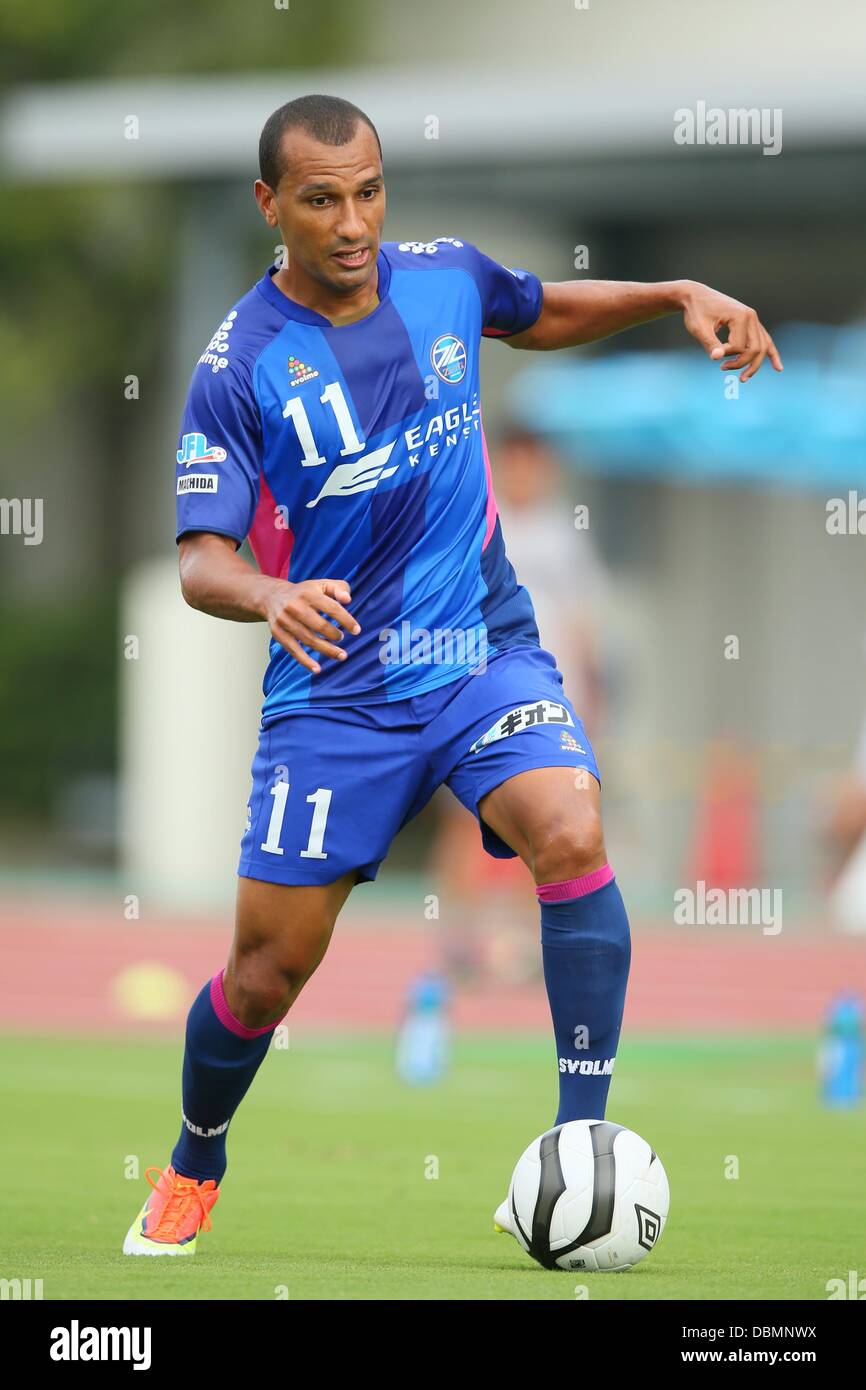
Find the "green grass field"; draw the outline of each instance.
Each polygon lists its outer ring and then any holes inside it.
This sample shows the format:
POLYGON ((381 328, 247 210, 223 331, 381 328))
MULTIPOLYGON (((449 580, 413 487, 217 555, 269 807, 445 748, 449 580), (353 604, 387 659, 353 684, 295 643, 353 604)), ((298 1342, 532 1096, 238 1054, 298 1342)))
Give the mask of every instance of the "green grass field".
POLYGON ((574 1299, 578 1279, 593 1299, 826 1299, 826 1280, 866 1270, 865 1111, 829 1113, 816 1102, 811 1038, 632 1038, 621 1046, 607 1116, 640 1132, 659 1152, 671 1180, 671 1213, 662 1241, 640 1266, 621 1274, 546 1272, 526 1257, 511 1237, 492 1232, 492 1211, 505 1194, 511 1167, 529 1139, 549 1126, 555 1112, 555 1082, 548 1038, 468 1038, 457 1043, 451 1076, 434 1090, 407 1090, 392 1075, 390 1042, 371 1038, 294 1038, 287 1051, 272 1050, 234 1122, 229 1140, 229 1165, 213 1225, 190 1260, 130 1259, 119 1254, 123 1238, 146 1193, 144 1167, 167 1162, 178 1129, 180 1044, 119 1041, 0 1039, 3 1120, 2 1277, 42 1279, 45 1299, 574 1299), (724 1177, 729 1155, 739 1158, 739 1179, 724 1177), (424 1177, 430 1155, 438 1159, 438 1179, 424 1177), (141 1176, 135 1182, 124 1175, 137 1159, 141 1176))

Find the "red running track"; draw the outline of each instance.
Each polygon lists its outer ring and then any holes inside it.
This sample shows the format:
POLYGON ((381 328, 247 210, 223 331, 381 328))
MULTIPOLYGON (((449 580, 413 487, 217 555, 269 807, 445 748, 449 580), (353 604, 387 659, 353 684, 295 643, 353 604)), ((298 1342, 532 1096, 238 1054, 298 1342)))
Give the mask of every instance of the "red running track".
MULTIPOLYGON (((232 926, 163 919, 152 923, 128 922, 103 908, 63 910, 55 903, 8 905, 0 919, 0 1029, 4 1031, 62 1035, 126 1033, 178 1036, 190 1002, 203 983, 225 963, 232 926)), ((763 936, 757 927, 661 927, 632 923, 633 953, 625 1026, 637 1030, 816 1029, 833 994, 844 988, 866 989, 866 941, 824 934, 763 936)), ((420 971, 436 966, 435 933, 418 927, 418 919, 389 915, 386 922, 356 913, 341 919, 327 957, 291 1012, 291 1025, 311 1030, 390 1030, 399 1019, 408 984, 420 971)), ((468 1031, 548 1030, 550 1024, 542 983, 518 986, 490 984, 458 990, 451 1011, 456 1028, 468 1031)))

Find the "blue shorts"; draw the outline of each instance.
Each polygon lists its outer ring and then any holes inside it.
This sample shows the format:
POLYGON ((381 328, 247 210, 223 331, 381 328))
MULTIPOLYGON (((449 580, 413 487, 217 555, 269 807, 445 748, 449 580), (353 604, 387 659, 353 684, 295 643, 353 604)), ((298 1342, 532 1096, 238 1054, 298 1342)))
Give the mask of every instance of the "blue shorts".
POLYGON ((237 874, 283 884, 325 884, 354 869, 357 882, 373 881, 398 831, 423 809, 443 782, 479 820, 484 849, 495 858, 514 858, 515 852, 478 815, 478 800, 501 783, 526 769, 558 765, 587 770, 600 782, 596 760, 580 719, 564 693, 562 676, 550 651, 529 645, 505 650, 487 659, 486 668, 414 697, 387 703, 307 708, 262 722, 259 745, 252 766, 252 788, 237 874))

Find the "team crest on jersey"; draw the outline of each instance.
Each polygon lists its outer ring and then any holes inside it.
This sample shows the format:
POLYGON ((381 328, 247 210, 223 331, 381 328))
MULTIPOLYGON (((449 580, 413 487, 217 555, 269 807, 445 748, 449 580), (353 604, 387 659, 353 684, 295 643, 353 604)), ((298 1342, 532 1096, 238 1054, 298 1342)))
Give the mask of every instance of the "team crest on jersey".
POLYGON ((522 705, 511 710, 503 716, 483 735, 470 746, 469 753, 475 753, 493 742, 517 733, 525 729, 546 723, 574 726, 574 722, 567 707, 563 704, 543 699, 533 703, 522 705))
POLYGON ((177 464, 184 464, 188 469, 191 465, 223 462, 227 458, 226 450, 219 446, 209 446, 204 434, 195 432, 184 434, 181 440, 181 447, 177 452, 177 464))
POLYGON ((430 356, 431 363, 440 379, 448 383, 454 384, 462 380, 466 372, 467 358, 466 348, 462 341, 453 334, 441 334, 432 345, 430 356))
POLYGON ((298 386, 319 376, 318 370, 306 364, 298 358, 292 355, 288 359, 289 385, 293 387, 298 386))

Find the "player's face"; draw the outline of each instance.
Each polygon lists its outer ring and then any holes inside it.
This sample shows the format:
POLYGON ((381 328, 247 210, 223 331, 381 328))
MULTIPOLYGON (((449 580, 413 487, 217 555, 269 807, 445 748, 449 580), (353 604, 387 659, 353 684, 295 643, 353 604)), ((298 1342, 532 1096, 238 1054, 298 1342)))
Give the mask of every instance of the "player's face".
POLYGON ((284 138, 284 171, 274 195, 274 208, 288 253, 289 265, 336 292, 350 293, 359 291, 374 275, 385 214, 385 194, 380 154, 374 133, 361 121, 351 142, 341 146, 324 145, 300 129, 289 130, 284 138))

